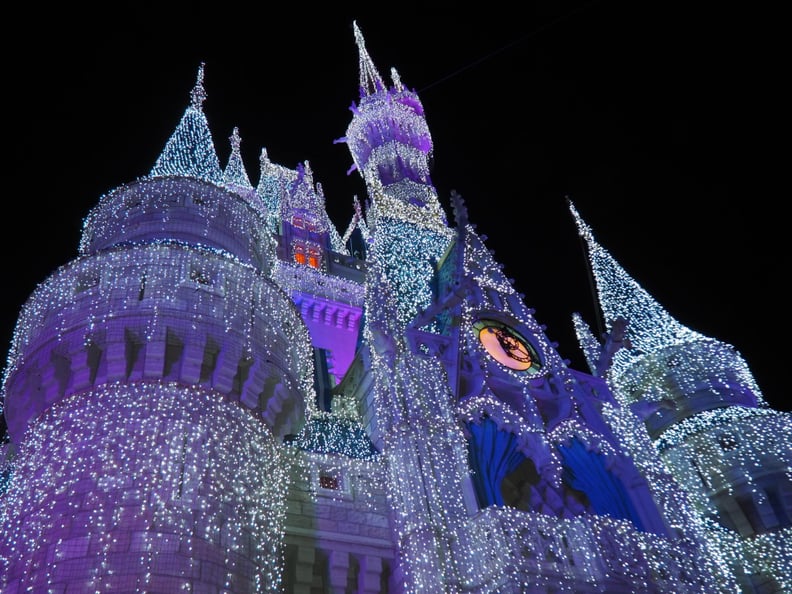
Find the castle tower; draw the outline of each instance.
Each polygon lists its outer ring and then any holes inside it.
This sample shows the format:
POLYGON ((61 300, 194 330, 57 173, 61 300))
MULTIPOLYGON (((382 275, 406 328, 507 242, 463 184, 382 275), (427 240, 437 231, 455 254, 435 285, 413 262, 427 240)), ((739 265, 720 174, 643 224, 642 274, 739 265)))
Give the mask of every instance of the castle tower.
POLYGON ((392 86, 386 87, 367 51, 362 33, 355 22, 354 31, 360 57, 360 101, 350 107, 353 115, 344 137, 336 142, 346 142, 354 161, 353 170, 357 169, 365 182, 371 205, 365 217, 371 234, 369 259, 376 261, 381 269, 380 278, 387 278, 388 287, 380 287, 384 294, 378 295, 378 301, 390 308, 395 308, 396 315, 371 317, 379 324, 395 324, 381 329, 396 340, 412 316, 429 303, 433 265, 442 255, 451 235, 429 175, 432 143, 422 106, 416 93, 404 87, 396 70, 392 69, 392 86))
POLYGON ((5 412, 19 462, 1 510, 0 583, 3 593, 57 591, 279 591, 285 483, 277 442, 300 426, 313 379, 310 339, 290 299, 265 277, 275 258, 263 233, 265 214, 237 162, 221 172, 202 107, 204 97, 202 64, 189 107, 149 175, 105 194, 85 220, 78 258, 58 269, 37 288, 22 309, 5 378, 5 412))
POLYGON ((376 594, 388 587, 393 559, 388 510, 382 490, 382 466, 346 388, 339 383, 356 384, 350 372, 360 344, 363 314, 366 262, 351 255, 327 215, 322 187, 314 178, 308 162, 298 164, 296 170, 286 170, 269 162, 262 153, 262 179, 258 188, 277 212, 275 222, 276 258, 270 276, 295 305, 311 339, 315 399, 306 408, 304 425, 296 435, 286 435, 284 455, 290 472, 286 518, 284 524, 285 562, 283 580, 284 591, 309 594, 319 587, 342 591, 352 588, 361 594, 376 594))
POLYGON ((471 567, 461 544, 456 538, 456 527, 466 516, 463 485, 467 471, 460 433, 451 414, 451 400, 443 369, 436 361, 414 358, 403 335, 409 320, 430 303, 434 267, 452 238, 429 175, 431 140, 418 95, 404 87, 396 71, 392 71, 392 86, 386 86, 369 57, 361 31, 355 22, 354 31, 360 58, 360 102, 351 108, 353 116, 344 139, 366 186, 371 204, 364 219, 368 229, 365 344, 370 356, 371 387, 363 407, 370 411, 368 429, 388 468, 388 491, 393 507, 396 550, 399 556, 402 587, 405 592, 437 592, 458 589, 460 567, 471 567))
POLYGON ((642 288, 595 239, 591 230, 570 202, 570 208, 580 235, 585 239, 608 334, 603 348, 578 316, 575 326, 593 372, 606 377, 620 403, 640 415, 659 454, 674 476, 687 489, 711 539, 730 562, 744 592, 774 593, 792 590, 792 430, 792 415, 768 408, 746 362, 733 346, 699 334, 677 321, 642 288))

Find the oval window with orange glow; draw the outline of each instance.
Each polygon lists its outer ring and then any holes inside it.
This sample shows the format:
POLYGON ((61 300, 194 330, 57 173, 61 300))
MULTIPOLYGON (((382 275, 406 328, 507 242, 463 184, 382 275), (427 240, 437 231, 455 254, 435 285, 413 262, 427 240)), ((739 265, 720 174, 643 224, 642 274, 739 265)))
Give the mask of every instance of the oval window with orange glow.
POLYGON ((505 324, 492 320, 479 320, 474 326, 478 338, 487 353, 504 366, 517 371, 524 371, 530 374, 537 373, 541 367, 537 353, 529 343, 517 332, 505 324))

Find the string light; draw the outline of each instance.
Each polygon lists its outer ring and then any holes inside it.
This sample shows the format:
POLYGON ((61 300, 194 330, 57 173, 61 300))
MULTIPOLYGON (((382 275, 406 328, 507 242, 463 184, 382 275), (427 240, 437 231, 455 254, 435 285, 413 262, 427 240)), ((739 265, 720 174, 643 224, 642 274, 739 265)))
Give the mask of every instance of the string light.
POLYGON ((262 148, 259 181, 254 187, 242 162, 239 129, 232 130, 229 162, 221 169, 205 114, 204 64, 200 66, 189 105, 149 175, 103 195, 84 221, 78 258, 58 269, 37 287, 20 312, 3 376, 4 405, 15 450, 0 471, 0 584, 4 592, 83 590, 277 592, 334 578, 327 562, 298 550, 299 571, 290 565, 289 546, 319 549, 343 570, 343 585, 356 569, 357 588, 413 592, 738 592, 760 577, 781 591, 792 590, 791 511, 780 499, 792 492, 790 415, 768 409, 747 365, 734 348, 684 327, 655 302, 599 244, 570 203, 580 233, 586 240, 609 333, 596 338, 578 313, 572 318, 591 373, 570 369, 468 218, 461 196, 451 194, 457 227, 450 227, 428 172, 433 146, 421 101, 392 68, 390 85, 380 76, 354 24, 360 60, 360 95, 344 138, 369 194, 365 210, 355 196, 355 213, 342 236, 327 216, 324 192, 306 160, 293 170, 273 163, 262 148), (480 331, 486 325, 519 342, 519 353, 502 345, 496 358, 480 331), (725 510, 748 500, 761 519, 735 521, 725 510), (298 241, 316 248, 315 260, 290 253, 298 241), (348 561, 352 549, 365 551, 367 563, 348 561), (330 406, 319 405, 320 390, 333 394, 330 406), (363 241, 362 254, 351 252, 353 236, 363 241))
POLYGON ((693 515, 715 556, 725 561, 747 590, 753 575, 784 591, 792 588, 792 552, 786 544, 792 539, 792 510, 781 502, 792 489, 792 415, 770 409, 745 360, 733 346, 702 335, 682 325, 663 308, 603 249, 570 201, 569 205, 581 236, 585 239, 608 332, 607 362, 598 360, 593 335, 579 316, 575 316, 574 324, 591 369, 602 372, 620 403, 640 415, 653 439, 652 445, 677 481, 687 490, 693 515))

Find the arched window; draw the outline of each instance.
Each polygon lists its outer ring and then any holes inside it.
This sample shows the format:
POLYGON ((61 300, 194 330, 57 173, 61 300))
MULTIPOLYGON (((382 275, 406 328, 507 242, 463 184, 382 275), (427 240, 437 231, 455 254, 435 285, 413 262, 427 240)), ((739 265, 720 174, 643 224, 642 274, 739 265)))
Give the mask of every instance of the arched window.
POLYGON ((643 523, 624 484, 607 468, 606 459, 601 453, 588 449, 578 438, 573 438, 568 445, 559 444, 558 448, 563 460, 563 481, 586 495, 595 513, 612 517, 631 521, 638 530, 645 531, 643 523))
POLYGON ((304 244, 300 242, 295 242, 292 249, 294 261, 298 264, 305 265, 307 261, 307 258, 304 244))
POLYGON ((316 269, 322 269, 322 251, 318 245, 302 241, 294 241, 292 244, 292 253, 294 261, 298 264, 302 265, 306 265, 316 269))
POLYGON ((321 266, 321 253, 317 246, 308 246, 307 253, 308 251, 308 258, 307 256, 308 265, 314 268, 319 269, 321 266))
POLYGON ((585 493, 569 484, 563 484, 560 488, 548 481, 547 477, 542 477, 534 461, 520 451, 518 438, 514 433, 500 429, 492 418, 484 418, 479 422, 468 422, 468 451, 477 499, 481 509, 492 505, 513 507, 520 510, 537 512, 557 517, 571 518, 592 511, 590 503, 585 493))
POLYGON ((500 430, 492 419, 486 418, 479 423, 467 423, 467 429, 470 434, 469 443, 469 458, 475 479, 474 484, 479 503, 482 508, 492 505, 505 505, 501 489, 501 483, 506 475, 512 472, 525 460, 525 456, 518 450, 518 444, 516 436, 512 433, 500 430))

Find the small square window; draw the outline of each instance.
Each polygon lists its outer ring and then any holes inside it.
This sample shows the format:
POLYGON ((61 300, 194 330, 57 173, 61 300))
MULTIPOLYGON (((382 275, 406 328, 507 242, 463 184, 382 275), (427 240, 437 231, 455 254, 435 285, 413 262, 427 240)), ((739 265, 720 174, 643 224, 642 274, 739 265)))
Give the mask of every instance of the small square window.
POLYGON ((336 490, 340 490, 341 486, 338 478, 334 476, 324 475, 320 475, 319 480, 320 487, 324 489, 336 490))
POLYGON ((739 445, 739 442, 736 436, 732 434, 724 433, 719 436, 718 441, 720 446, 723 451, 731 451, 737 449, 739 445))
POLYGON ((190 279, 195 282, 204 285, 211 285, 211 279, 209 275, 203 271, 198 269, 192 269, 190 273, 190 279))
POLYGON ((78 279, 76 289, 77 292, 83 292, 88 290, 99 285, 99 280, 98 276, 86 275, 88 276, 83 276, 78 279))

